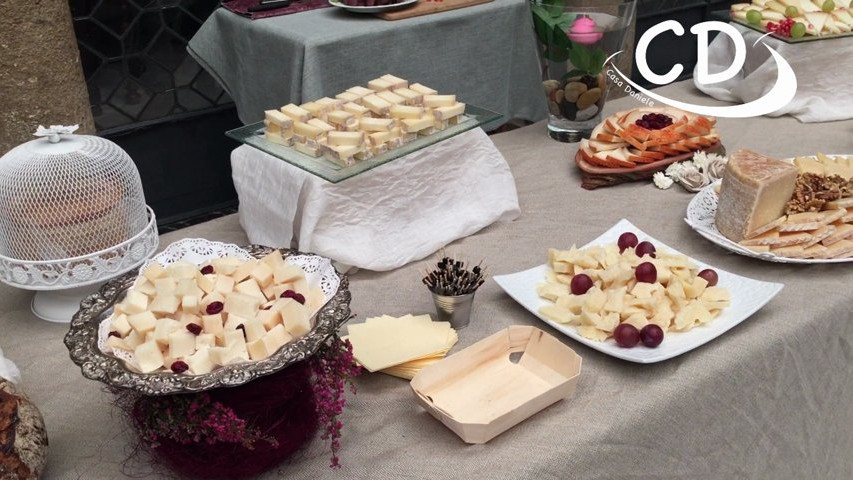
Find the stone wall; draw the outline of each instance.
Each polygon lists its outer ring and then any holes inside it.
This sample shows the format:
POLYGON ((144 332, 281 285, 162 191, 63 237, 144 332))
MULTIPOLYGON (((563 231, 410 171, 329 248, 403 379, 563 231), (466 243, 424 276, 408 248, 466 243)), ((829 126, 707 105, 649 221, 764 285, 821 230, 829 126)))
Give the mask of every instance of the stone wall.
POLYGON ((0 156, 16 145, 32 139, 37 125, 62 124, 80 124, 78 133, 95 133, 86 85, 84 80, 67 0, 0 0, 0 91, 0 156))

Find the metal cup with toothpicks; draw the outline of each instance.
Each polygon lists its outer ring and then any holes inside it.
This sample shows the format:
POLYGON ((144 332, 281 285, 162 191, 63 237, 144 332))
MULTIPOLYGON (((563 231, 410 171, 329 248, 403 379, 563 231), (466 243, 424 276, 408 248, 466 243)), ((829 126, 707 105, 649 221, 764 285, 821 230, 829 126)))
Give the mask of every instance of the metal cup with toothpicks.
POLYGON ((454 329, 459 330, 469 325, 471 309, 476 290, 485 282, 485 269, 481 266, 482 261, 470 270, 466 269, 465 262, 444 256, 437 264, 433 271, 428 271, 422 280, 424 284, 428 286, 435 304, 438 321, 448 321, 454 329))

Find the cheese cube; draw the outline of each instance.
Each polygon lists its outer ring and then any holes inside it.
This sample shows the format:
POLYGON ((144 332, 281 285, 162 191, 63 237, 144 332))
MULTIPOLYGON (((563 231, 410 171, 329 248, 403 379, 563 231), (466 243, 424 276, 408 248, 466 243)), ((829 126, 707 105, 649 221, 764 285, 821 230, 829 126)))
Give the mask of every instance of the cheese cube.
POLYGON ((308 284, 306 279, 303 277, 293 281, 293 290, 304 295, 308 289, 308 284))
POLYGON ((392 89, 405 88, 408 86, 408 81, 405 80, 390 74, 386 74, 382 76, 381 75, 380 79, 390 83, 392 89))
POLYGON ((179 279, 194 278, 198 269, 194 264, 186 261, 178 261, 171 264, 166 268, 170 276, 177 280, 179 279))
POLYGON ((239 266, 231 275, 236 284, 244 280, 249 277, 252 271, 257 265, 258 261, 254 259, 250 259, 239 266))
POLYGON ((409 86, 409 90, 410 89, 416 92, 425 96, 428 95, 435 95, 439 92, 431 88, 425 86, 419 83, 416 83, 409 86))
POLYGON ((392 109, 394 105, 400 105, 405 103, 405 98, 390 91, 381 91, 376 93, 376 96, 392 104, 392 109))
POLYGON ((209 349, 203 349, 197 351, 193 354, 185 358, 185 360, 193 374, 197 375, 209 373, 215 366, 209 355, 209 349))
POLYGON ((184 313, 195 314, 199 312, 199 297, 192 295, 184 295, 181 300, 181 308, 184 313))
POLYGON ((260 310, 256 317, 261 323, 266 330, 270 330, 276 325, 281 324, 281 316, 279 311, 271 309, 269 310, 260 310))
POLYGON ((216 346, 216 339, 215 335, 207 333, 202 333, 195 337, 195 346, 196 350, 204 348, 208 348, 216 346))
POLYGON ((294 121, 304 122, 308 121, 311 117, 311 113, 308 111, 292 103, 291 103, 280 108, 280 111, 289 117, 294 121))
POLYGON ((217 337, 224 337, 224 323, 221 314, 216 314, 214 315, 204 315, 202 318, 203 331, 206 333, 211 334, 217 337))
POLYGON ((216 274, 231 275, 239 266, 243 264, 243 260, 233 257, 225 257, 212 260, 211 263, 214 268, 216 274))
POLYGON ((238 284, 235 288, 234 291, 258 298, 258 299, 265 303, 267 300, 266 296, 263 294, 255 280, 250 278, 238 284))
POLYGON ((231 363, 235 363, 244 360, 236 356, 238 355, 239 349, 227 347, 211 347, 209 350, 209 357, 214 364, 223 366, 231 363))
POLYGON ((157 320, 153 313, 148 311, 127 316, 127 320, 133 329, 140 335, 144 337, 146 332, 153 331, 157 323, 157 320))
POLYGON ((356 95, 360 98, 374 93, 374 91, 370 89, 359 86, 354 86, 346 91, 356 95))
POLYGON ((174 314, 177 310, 180 304, 180 299, 173 295, 158 294, 151 302, 148 308, 152 312, 162 314, 174 314))
POLYGON ((137 291, 142 293, 148 296, 152 296, 156 294, 156 289, 153 283, 142 277, 142 281, 137 285, 132 288, 137 291))
POLYGON ((438 107, 433 110, 433 114, 436 120, 446 120, 453 117, 463 114, 465 110, 465 104, 457 102, 453 105, 449 106, 438 107))
POLYGON ((369 116, 370 110, 362 105, 355 103, 351 102, 343 105, 343 110, 352 114, 357 118, 361 118, 365 116, 369 116))
POLYGON ((256 281, 258 286, 262 288, 270 285, 273 281, 273 276, 274 272, 271 266, 265 263, 258 263, 256 267, 250 272, 250 277, 256 281))
POLYGON ((256 361, 264 359, 268 357, 272 353, 267 351, 265 342, 261 339, 247 344, 247 349, 251 360, 256 361))
POLYGON ((265 110, 265 120, 271 124, 276 126, 280 129, 286 130, 291 128, 293 120, 285 114, 278 110, 265 110))
POLYGON ((131 332, 132 328, 127 319, 127 314, 120 314, 113 317, 110 324, 110 330, 116 332, 123 337, 124 337, 131 332))
POLYGON ((242 344, 245 345, 245 338, 244 334, 242 330, 233 330, 231 331, 226 331, 225 333, 224 342, 226 347, 229 347, 233 345, 238 345, 242 344))
POLYGON ((233 292, 228 294, 224 303, 224 310, 226 313, 240 316, 244 318, 254 318, 260 306, 265 301, 257 297, 238 292, 233 292))
POLYGON ((180 328, 179 322, 168 318, 158 320, 154 330, 154 340, 163 347, 169 344, 169 337, 172 333, 180 328))
POLYGON ((316 118, 308 121, 307 124, 321 129, 326 133, 336 130, 335 127, 324 121, 316 118))
POLYGON ((186 328, 187 325, 191 323, 195 324, 201 327, 202 323, 201 318, 197 315, 184 312, 180 312, 176 319, 179 323, 181 328, 186 328))
POLYGON ((175 358, 180 358, 192 355, 196 350, 196 336, 185 329, 175 331, 168 336, 169 355, 175 358))
POLYGON ((256 341, 262 337, 266 334, 266 329, 263 323, 258 317, 246 320, 243 324, 245 332, 246 340, 248 342, 256 341))
POLYGON ((132 330, 124 339, 124 341, 127 346, 129 350, 132 350, 144 342, 144 334, 141 334, 135 330, 132 330))
POLYGON ((139 314, 147 310, 149 298, 144 294, 134 290, 129 290, 121 306, 121 308, 124 313, 131 314, 139 314))
POLYGON ((304 278, 304 271, 300 267, 293 265, 287 264, 284 266, 274 270, 274 282, 278 284, 283 283, 290 283, 302 278, 304 278))
POLYGON ((129 347, 123 339, 115 336, 109 336, 106 341, 106 346, 107 346, 115 350, 119 350, 132 351, 134 348, 129 347))
POLYGON ((159 347, 155 341, 149 341, 137 346, 134 350, 135 359, 142 373, 150 373, 164 366, 164 359, 159 347))
POLYGON ((212 303, 217 301, 224 303, 225 301, 225 296, 217 291, 215 291, 210 294, 204 296, 200 304, 200 310, 205 311, 207 306, 212 303))
POLYGON ((217 278, 217 274, 211 274, 203 275, 199 274, 196 278, 196 282, 198 286, 204 293, 208 294, 214 291, 216 284, 217 278))
POLYGON ((236 330, 240 326, 244 326, 247 321, 247 318, 233 314, 228 315, 223 328, 224 328, 225 333, 236 330))
POLYGON ((335 132, 329 132, 327 140, 329 145, 345 145, 358 146, 365 142, 365 134, 359 131, 355 132, 341 132, 337 131, 335 132))
POLYGON ((190 279, 182 279, 178 280, 175 289, 174 294, 180 297, 187 295, 195 295, 199 289, 197 286, 195 277, 190 279))
POLYGON ((144 277, 153 283, 157 279, 165 275, 166 271, 162 265, 158 262, 154 261, 142 273, 144 277))
POLYGON ((309 313, 313 314, 315 312, 319 311, 326 302, 325 295, 321 287, 313 287, 308 289, 308 292, 306 296, 306 306, 308 307, 309 313))
POLYGON ((260 262, 268 265, 273 269, 279 266, 286 265, 282 255, 281 250, 275 249, 262 258, 261 257, 260 262))
POLYGON ((424 106, 429 108, 446 107, 454 106, 456 103, 456 95, 436 95, 425 95, 423 100, 424 106))
POLYGON ((311 327, 310 319, 311 314, 307 306, 294 301, 285 304, 280 312, 283 320, 283 325, 287 332, 296 337, 301 336, 310 331, 311 327))
POLYGON ((349 102, 353 102, 358 100, 362 97, 360 96, 350 92, 344 92, 337 94, 335 98, 339 100, 341 100, 346 103, 349 102))
POLYGON ((390 88, 394 85, 393 83, 383 79, 379 78, 380 79, 375 79, 368 82, 368 88, 374 91, 381 91, 386 90, 390 88))
MULTIPOLYGON (((361 101, 363 106, 365 107, 375 114, 382 116, 387 115, 392 104, 376 95, 374 94, 364 97, 361 101)), ((362 124, 362 129, 364 129, 363 122, 362 124)))
POLYGON ((394 93, 406 99, 406 105, 418 105, 422 104, 423 98, 423 94, 407 88, 394 89, 394 93))
POLYGON ((175 295, 176 285, 177 287, 177 281, 171 277, 167 276, 154 280, 154 284, 157 295, 175 295))
POLYGON ((225 294, 231 293, 234 289, 235 281, 233 277, 222 275, 218 275, 216 279, 215 291, 225 294))
POLYGON ((277 351, 282 346, 292 340, 292 338, 285 330, 284 325, 277 325, 263 336, 261 340, 264 344, 266 350, 271 355, 277 351))

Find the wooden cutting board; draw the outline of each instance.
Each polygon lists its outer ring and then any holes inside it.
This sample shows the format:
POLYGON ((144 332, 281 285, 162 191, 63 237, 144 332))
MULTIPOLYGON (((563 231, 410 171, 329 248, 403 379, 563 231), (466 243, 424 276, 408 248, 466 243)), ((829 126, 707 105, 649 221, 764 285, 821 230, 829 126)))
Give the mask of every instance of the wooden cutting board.
POLYGON ((494 1, 492 0, 420 0, 411 7, 375 14, 379 17, 389 21, 410 18, 425 15, 487 3, 494 1))

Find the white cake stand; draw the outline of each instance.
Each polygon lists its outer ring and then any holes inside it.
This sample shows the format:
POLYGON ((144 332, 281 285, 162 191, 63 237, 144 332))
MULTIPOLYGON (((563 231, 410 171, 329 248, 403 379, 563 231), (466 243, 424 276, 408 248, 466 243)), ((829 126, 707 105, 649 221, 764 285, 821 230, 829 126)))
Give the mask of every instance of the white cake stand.
POLYGON ((41 319, 58 323, 69 323, 80 307, 80 300, 95 291, 100 284, 138 267, 148 259, 157 249, 159 241, 155 215, 151 207, 147 207, 149 221, 145 228, 133 237, 113 247, 86 255, 67 259, 47 261, 25 261, 14 259, 0 255, 0 281, 17 288, 36 291, 31 304, 32 312, 41 319))

